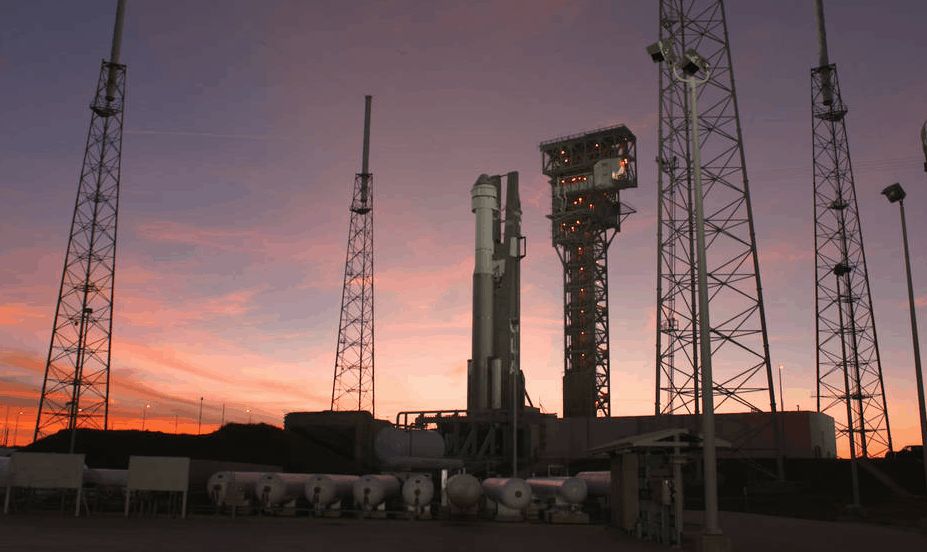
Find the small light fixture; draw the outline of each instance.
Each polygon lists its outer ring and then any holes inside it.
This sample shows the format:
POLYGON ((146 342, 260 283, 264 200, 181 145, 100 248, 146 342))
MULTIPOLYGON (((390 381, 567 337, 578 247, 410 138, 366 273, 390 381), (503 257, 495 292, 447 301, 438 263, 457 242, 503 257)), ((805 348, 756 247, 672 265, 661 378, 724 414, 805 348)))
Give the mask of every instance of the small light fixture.
POLYGON ((885 188, 881 193, 886 196, 888 200, 892 203, 894 203, 902 200, 906 197, 906 193, 898 182, 885 188))
POLYGON ((707 72, 709 68, 709 62, 699 54, 694 49, 690 49, 684 52, 681 68, 684 73, 691 76, 700 71, 707 72))
POLYGON ((650 55, 654 63, 659 63, 665 61, 671 65, 675 64, 675 55, 669 45, 669 41, 665 40, 660 40, 646 48, 647 53, 650 55))

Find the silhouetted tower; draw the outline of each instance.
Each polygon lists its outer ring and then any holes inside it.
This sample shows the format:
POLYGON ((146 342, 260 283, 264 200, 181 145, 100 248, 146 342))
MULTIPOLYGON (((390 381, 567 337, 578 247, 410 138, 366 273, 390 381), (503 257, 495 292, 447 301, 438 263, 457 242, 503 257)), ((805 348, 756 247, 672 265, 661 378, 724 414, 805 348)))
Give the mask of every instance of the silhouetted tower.
MULTIPOLYGON (((661 0, 659 9, 660 37, 679 54, 692 48, 708 60, 711 68, 709 81, 698 87, 699 127, 705 221, 708 292, 710 298, 713 374, 716 411, 766 411, 776 412, 776 407, 750 197, 724 8, 719 0, 661 0)), ((698 414, 700 370, 697 307, 695 227, 689 105, 686 84, 674 78, 671 63, 661 63, 659 85, 658 182, 658 257, 655 414, 698 414)))
POLYGON ((362 172, 356 175, 352 202, 350 208, 351 215, 345 266, 343 292, 336 353, 331 410, 366 410, 375 415, 374 352, 374 282, 372 175, 368 171, 371 98, 368 94, 365 98, 365 116, 362 167, 362 172))
POLYGON ((65 428, 72 430, 71 450, 74 446, 74 433, 77 428, 108 429, 108 414, 116 237, 120 176, 126 66, 119 64, 125 0, 118 0, 110 61, 103 61, 95 95, 90 106, 91 120, 69 238, 34 435, 35 440, 65 428))
POLYGON ((586 133, 559 138, 541 143, 542 173, 549 177, 552 191, 552 241, 564 268, 564 346, 563 417, 611 416, 607 250, 622 222, 634 211, 632 207, 620 202, 619 191, 637 186, 636 159, 636 138, 624 125, 619 125, 586 133))
POLYGON ((814 177, 816 347, 817 411, 833 416, 840 439, 847 438, 852 456, 881 456, 892 449, 891 437, 871 298, 845 123, 847 108, 842 99, 838 83, 836 67, 828 59, 822 3, 814 0, 818 31, 819 65, 811 70, 814 177))

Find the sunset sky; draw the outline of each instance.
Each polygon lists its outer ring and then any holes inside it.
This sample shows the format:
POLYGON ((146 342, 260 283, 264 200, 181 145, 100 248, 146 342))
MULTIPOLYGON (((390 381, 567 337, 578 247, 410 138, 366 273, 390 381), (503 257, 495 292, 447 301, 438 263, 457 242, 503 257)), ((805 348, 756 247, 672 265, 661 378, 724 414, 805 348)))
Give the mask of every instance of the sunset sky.
MULTIPOLYGON (((374 181, 377 417, 393 420, 400 410, 465 408, 470 335, 474 216, 470 213, 470 189, 479 174, 519 171, 527 256, 522 265, 522 364, 531 398, 547 412, 562 412, 562 270, 549 236, 549 185, 540 171, 539 141, 623 122, 638 138, 639 188, 622 196, 637 209, 609 249, 613 416, 653 413, 656 300, 656 190, 657 70, 643 49, 658 37, 658 2, 645 0, 419 1, 128 1, 122 55, 127 77, 111 382, 113 428, 138 430, 147 403, 146 429, 195 431, 200 396, 205 433, 224 421, 263 422, 282 425, 285 412, 329 408, 352 186, 361 161, 364 94, 373 95, 370 166, 374 181)), ((116 0, 36 1, 0 3, 0 96, 0 417, 20 445, 31 440, 100 59, 109 55, 116 0)), ((923 212, 926 177, 919 133, 927 113, 927 74, 923 70, 927 3, 904 0, 825 2, 831 60, 838 66, 847 124, 895 448, 920 442, 899 211, 878 193, 895 181, 906 187, 912 267, 921 328, 927 327, 927 225, 923 212)), ((817 61, 812 0, 726 3, 774 368, 784 364, 785 407, 814 410, 815 351, 810 69, 817 61)))

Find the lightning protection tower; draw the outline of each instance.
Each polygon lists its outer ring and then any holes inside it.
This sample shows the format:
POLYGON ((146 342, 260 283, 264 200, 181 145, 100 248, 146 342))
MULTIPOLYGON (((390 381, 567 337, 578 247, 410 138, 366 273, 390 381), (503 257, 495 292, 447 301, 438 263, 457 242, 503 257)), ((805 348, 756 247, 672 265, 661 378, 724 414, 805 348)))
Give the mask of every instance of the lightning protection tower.
POLYGON ((611 127, 543 142, 539 145, 542 156, 542 173, 549 177, 552 191, 552 241, 564 268, 564 346, 563 417, 607 417, 611 416, 607 250, 621 224, 635 210, 619 200, 619 191, 637 186, 636 157, 636 138, 623 124, 611 127))
MULTIPOLYGON (((698 88, 699 128, 705 225, 708 290, 711 316, 711 343, 715 410, 759 412, 776 408, 752 212, 724 8, 721 0, 661 0, 659 9, 660 39, 679 53, 693 48, 710 63, 710 79, 698 88)), ((659 90, 658 177, 658 253, 655 414, 698 414, 700 372, 693 176, 688 96, 685 83, 675 79, 671 63, 660 64, 659 90)))
POLYGON ((848 443, 851 456, 879 456, 892 449, 892 443, 864 251, 846 129, 845 116, 848 110, 841 97, 835 64, 829 64, 821 0, 815 0, 819 53, 819 65, 811 70, 814 185, 816 346, 817 410, 833 417, 839 435, 848 443))
POLYGON ((65 428, 71 430, 70 450, 74 448, 76 428, 108 429, 108 411, 117 220, 120 178, 126 66, 119 63, 125 6, 125 0, 118 0, 110 61, 103 61, 95 95, 90 106, 91 119, 59 293, 34 435, 35 440, 65 428))
POLYGON ((362 172, 355 177, 353 198, 350 207, 351 214, 344 275, 343 291, 335 361, 331 410, 366 410, 375 416, 374 353, 373 209, 372 176, 368 171, 371 98, 368 94, 365 98, 365 117, 362 162, 362 172))

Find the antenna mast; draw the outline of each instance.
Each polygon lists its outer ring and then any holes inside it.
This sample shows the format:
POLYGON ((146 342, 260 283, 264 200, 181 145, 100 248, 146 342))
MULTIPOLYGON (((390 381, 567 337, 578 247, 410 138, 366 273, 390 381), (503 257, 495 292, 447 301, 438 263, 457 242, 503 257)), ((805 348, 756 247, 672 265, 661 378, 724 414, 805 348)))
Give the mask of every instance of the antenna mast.
POLYGON ((814 175, 815 269, 817 411, 833 416, 839 436, 847 439, 852 459, 858 455, 879 457, 892 449, 892 444, 873 312, 845 122, 847 108, 842 100, 835 66, 828 59, 822 0, 814 0, 819 52, 819 66, 811 70, 814 175))
POLYGON ((372 95, 365 97, 365 117, 362 162, 362 172, 355 176, 354 193, 350 209, 351 215, 345 266, 342 301, 335 361, 331 410, 345 410, 368 411, 375 416, 374 355, 374 316, 372 176, 369 172, 369 138, 372 95))
POLYGON ((95 95, 90 106, 91 120, 69 238, 34 435, 35 440, 65 428, 71 430, 70 452, 74 451, 77 428, 108 429, 108 416, 116 237, 120 178, 126 66, 119 63, 126 0, 118 0, 110 61, 103 60, 95 95))

